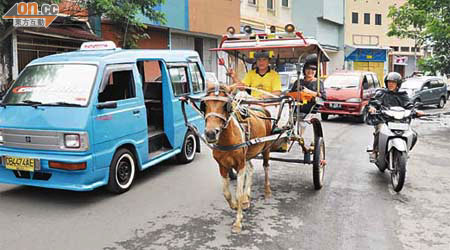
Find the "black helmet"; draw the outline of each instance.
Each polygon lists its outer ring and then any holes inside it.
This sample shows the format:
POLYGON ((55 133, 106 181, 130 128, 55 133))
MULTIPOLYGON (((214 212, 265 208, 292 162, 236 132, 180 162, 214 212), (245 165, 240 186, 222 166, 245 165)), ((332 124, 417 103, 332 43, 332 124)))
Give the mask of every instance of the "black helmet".
POLYGON ((400 88, 402 83, 402 77, 399 73, 395 72, 389 72, 385 77, 384 81, 386 88, 387 86, 388 81, 395 81, 397 83, 397 87, 400 88))
POLYGON ((303 73, 305 76, 305 70, 309 68, 311 68, 315 70, 317 70, 317 55, 315 54, 311 54, 307 56, 306 55, 305 62, 303 68, 303 73))

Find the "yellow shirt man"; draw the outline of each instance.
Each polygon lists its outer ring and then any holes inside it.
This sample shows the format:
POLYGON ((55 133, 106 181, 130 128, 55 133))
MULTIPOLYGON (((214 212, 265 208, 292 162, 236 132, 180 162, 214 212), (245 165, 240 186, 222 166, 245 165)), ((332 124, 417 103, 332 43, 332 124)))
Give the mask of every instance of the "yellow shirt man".
MULTIPOLYGON (((269 68, 269 70, 263 75, 259 75, 258 69, 249 71, 241 82, 247 86, 258 89, 271 93, 275 91, 281 91, 281 80, 279 74, 275 71, 269 68)), ((260 98, 265 94, 258 91, 251 90, 251 95, 256 98, 260 98)))

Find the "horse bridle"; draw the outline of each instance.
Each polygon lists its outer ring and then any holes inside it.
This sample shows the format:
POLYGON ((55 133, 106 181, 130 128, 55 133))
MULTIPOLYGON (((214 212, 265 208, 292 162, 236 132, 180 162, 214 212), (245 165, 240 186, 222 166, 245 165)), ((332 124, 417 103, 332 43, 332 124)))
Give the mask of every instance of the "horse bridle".
POLYGON ((215 117, 220 119, 224 122, 222 127, 221 125, 219 134, 223 129, 224 129, 228 127, 229 123, 233 116, 232 115, 234 111, 231 106, 231 104, 233 100, 233 98, 231 98, 229 94, 222 90, 223 91, 220 90, 218 85, 215 85, 215 89, 207 92, 207 95, 214 92, 214 96, 206 96, 202 98, 202 102, 205 103, 205 101, 217 101, 224 102, 224 108, 226 112, 230 113, 228 117, 228 118, 225 116, 216 112, 209 112, 209 113, 205 115, 205 121, 210 117, 215 117), (220 91, 226 94, 227 95, 226 97, 222 96, 219 96, 220 91))

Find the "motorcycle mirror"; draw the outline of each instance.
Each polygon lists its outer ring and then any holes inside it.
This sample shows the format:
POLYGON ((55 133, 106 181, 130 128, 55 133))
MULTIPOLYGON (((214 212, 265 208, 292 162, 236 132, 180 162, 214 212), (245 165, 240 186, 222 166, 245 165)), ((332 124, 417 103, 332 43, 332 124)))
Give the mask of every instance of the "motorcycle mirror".
POLYGON ((424 105, 423 104, 422 102, 415 102, 414 105, 415 108, 418 108, 424 105))

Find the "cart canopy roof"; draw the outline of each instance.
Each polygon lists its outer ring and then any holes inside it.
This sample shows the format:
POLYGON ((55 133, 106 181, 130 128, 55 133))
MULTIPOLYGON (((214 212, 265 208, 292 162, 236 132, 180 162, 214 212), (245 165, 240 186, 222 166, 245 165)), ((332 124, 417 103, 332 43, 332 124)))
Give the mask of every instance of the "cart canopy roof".
POLYGON ((307 55, 320 52, 322 62, 330 60, 327 54, 322 48, 317 40, 310 38, 304 38, 301 33, 298 32, 294 34, 289 34, 286 36, 276 36, 276 38, 269 38, 271 35, 263 34, 257 34, 249 36, 237 35, 224 35, 219 48, 209 49, 212 51, 224 51, 231 55, 236 56, 246 61, 250 56, 250 52, 259 51, 273 51, 273 58, 275 58, 291 62, 296 62, 307 55))

